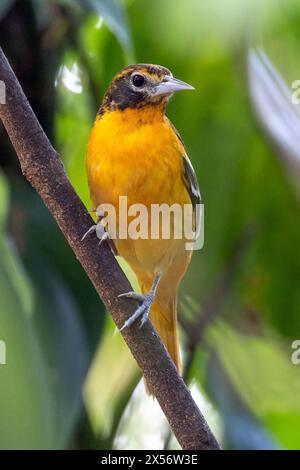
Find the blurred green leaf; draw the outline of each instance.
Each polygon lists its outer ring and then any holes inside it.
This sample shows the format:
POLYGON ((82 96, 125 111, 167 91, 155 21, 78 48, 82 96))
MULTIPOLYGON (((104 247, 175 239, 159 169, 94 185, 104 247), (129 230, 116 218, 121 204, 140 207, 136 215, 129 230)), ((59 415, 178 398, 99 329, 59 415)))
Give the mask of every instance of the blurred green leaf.
POLYGON ((111 31, 115 34, 123 48, 130 57, 130 59, 133 55, 133 49, 127 15, 125 11, 118 0, 77 0, 80 5, 87 10, 95 13, 101 16, 111 31))
POLYGON ((74 431, 74 426, 78 420, 82 407, 82 388, 88 364, 88 352, 84 327, 80 320, 80 314, 72 296, 58 275, 47 262, 45 258, 31 256, 30 273, 33 282, 36 294, 34 313, 34 318, 37 330, 37 334, 44 354, 46 371, 55 406, 52 412, 54 418, 56 431, 56 441, 59 448, 66 448, 74 431))
MULTIPOLYGON (((66 287, 63 281, 54 269, 55 260, 60 248, 60 244, 66 242, 57 236, 58 229, 54 225, 48 213, 35 193, 22 184, 18 188, 21 194, 20 201, 16 204, 16 195, 14 189, 13 207, 11 211, 13 221, 16 216, 18 242, 22 247, 21 251, 30 279, 25 275, 20 262, 16 262, 15 257, 10 249, 6 251, 6 256, 1 256, 1 261, 9 273, 11 286, 22 300, 23 310, 30 319, 32 339, 36 347, 42 370, 41 377, 46 383, 50 416, 44 428, 50 427, 52 435, 45 437, 44 448, 67 448, 82 409, 82 401, 81 394, 83 381, 87 370, 87 362, 88 354, 84 327, 80 320, 79 311, 70 291, 66 287), (50 263, 45 249, 49 241, 55 244, 54 255, 50 263), (28 226, 23 227, 24 219, 28 221, 28 226)), ((26 366, 35 369, 35 363, 31 357, 31 363, 26 366)), ((16 306, 15 315, 20 315, 19 310, 16 306)), ((11 290, 7 289, 7 294, 13 295, 11 290)), ((0 310, 0 326, 2 312, 0 310)), ((4 190, 0 185, 0 192, 4 190)))
POLYGON ((32 449, 51 448, 55 447, 55 433, 52 413, 54 405, 48 384, 43 356, 37 339, 33 320, 24 309, 23 300, 19 293, 14 288, 13 275, 10 269, 11 263, 17 263, 16 259, 10 254, 8 246, 2 240, 0 252, 1 259, 0 264, 0 292, 2 308, 0 314, 0 335, 6 346, 6 356, 7 364, 0 367, 1 386, 0 391, 1 426, 0 437, 0 448, 5 449, 32 449))
POLYGON ((272 434, 247 406, 242 397, 234 387, 216 354, 210 354, 206 366, 206 375, 205 382, 210 395, 219 408, 219 412, 223 419, 223 440, 225 449, 254 450, 265 450, 278 449, 278 443, 276 446, 272 434))
MULTIPOLYGON (((89 208, 89 195, 85 170, 85 157, 86 147, 90 130, 94 117, 91 111, 88 92, 78 93, 74 93, 65 88, 63 76, 58 75, 57 94, 59 98, 59 104, 56 114, 55 130, 57 146, 64 159, 69 177, 77 192, 87 207, 89 208)), ((69 50, 64 57, 64 63, 63 67, 68 67, 64 70, 71 70, 73 65, 76 64, 76 55, 69 50)), ((79 68, 79 77, 81 71, 79 68)))
POLYGON ((54 423, 52 413, 55 405, 52 401, 44 360, 31 314, 26 307, 27 302, 23 295, 34 296, 25 278, 23 284, 28 286, 28 292, 15 289, 15 274, 18 270, 20 277, 25 276, 16 257, 7 243, 2 240, 0 250, 0 296, 1 300, 0 321, 0 336, 6 346, 6 365, 0 365, 1 386, 0 391, 0 412, 3 429, 0 438, 0 448, 7 449, 52 448, 56 446, 54 423))
POLYGON ((87 377, 84 390, 84 399, 87 412, 95 434, 103 439, 107 438, 112 431, 115 424, 115 420, 120 418, 119 413, 123 411, 123 407, 125 407, 128 396, 138 379, 140 374, 136 363, 133 359, 122 337, 118 332, 115 325, 108 315, 106 322, 105 332, 87 377), (121 402, 124 406, 119 408, 121 402), (124 404, 124 397, 127 398, 124 404))
POLYGON ((217 353, 220 360, 233 385, 248 407, 265 426, 281 446, 291 449, 299 449, 299 441, 297 431, 300 426, 300 377, 298 368, 291 363, 291 349, 285 350, 281 344, 270 338, 241 334, 225 323, 221 323, 217 326, 213 327, 209 334, 210 343, 217 353))
MULTIPOLYGON (((0 319, 0 339, 5 342, 6 348, 7 364, 0 366, 1 384, 0 396, 1 420, 6 432, 0 435, 0 448, 65 448, 68 444, 81 408, 81 389, 86 369, 86 350, 82 327, 79 322, 76 308, 68 292, 38 254, 38 251, 32 251, 30 258, 30 280, 25 272, 13 246, 6 241, 1 230, 0 249, 0 296, 1 300, 0 319)), ((0 175, 1 214, 0 219, 1 227, 4 222, 4 214, 8 212, 8 189, 3 176, 0 175)))
MULTIPOLYGON (((98 344, 104 322, 104 307, 100 300, 98 295, 80 264, 79 264, 64 237, 37 194, 19 181, 14 190, 13 197, 11 224, 12 232, 17 242, 23 262, 27 270, 32 276, 43 293, 44 287, 39 280, 44 278, 43 283, 47 284, 47 275, 50 276, 50 288, 54 288, 53 284, 56 283, 60 286, 67 297, 74 306, 75 319, 79 314, 81 326, 83 336, 88 337, 88 356, 92 357, 98 344)), ((36 293, 39 294, 39 288, 36 293)))

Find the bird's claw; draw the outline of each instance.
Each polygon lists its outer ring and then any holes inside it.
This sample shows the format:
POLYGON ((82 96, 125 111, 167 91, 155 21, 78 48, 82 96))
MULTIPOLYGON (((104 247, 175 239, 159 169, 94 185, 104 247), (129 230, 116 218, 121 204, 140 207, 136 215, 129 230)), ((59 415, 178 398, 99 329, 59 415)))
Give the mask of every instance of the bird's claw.
POLYGON ((99 209, 94 209, 89 212, 95 212, 97 216, 97 224, 92 225, 88 230, 83 236, 81 240, 82 241, 90 234, 94 232, 96 232, 96 234, 99 240, 99 246, 101 245, 103 241, 109 239, 109 235, 107 231, 106 232, 101 222, 101 221, 104 215, 102 211, 98 208, 99 209))
POLYGON ((122 298, 123 297, 136 300, 137 301, 142 303, 144 299, 144 296, 135 292, 136 291, 131 291, 129 292, 120 294, 119 296, 118 294, 118 298, 122 298))
POLYGON ((157 274, 154 279, 154 281, 150 291, 146 294, 142 295, 132 291, 125 293, 120 294, 118 297, 121 298, 123 297, 135 300, 140 304, 136 310, 125 322, 119 331, 123 331, 126 328, 130 327, 140 316, 141 318, 140 325, 140 329, 149 318, 150 308, 154 301, 156 291, 161 275, 157 274))
POLYGON ((140 303, 139 307, 136 310, 125 322, 120 330, 121 332, 126 328, 130 327, 140 316, 141 318, 139 327, 141 328, 147 320, 149 316, 150 308, 154 300, 154 293, 150 292, 144 295, 140 295, 133 291, 118 295, 119 298, 124 297, 135 300, 140 303))
POLYGON ((92 225, 88 230, 83 236, 81 239, 82 242, 89 234, 90 234, 96 231, 96 227, 97 227, 96 225, 92 225))

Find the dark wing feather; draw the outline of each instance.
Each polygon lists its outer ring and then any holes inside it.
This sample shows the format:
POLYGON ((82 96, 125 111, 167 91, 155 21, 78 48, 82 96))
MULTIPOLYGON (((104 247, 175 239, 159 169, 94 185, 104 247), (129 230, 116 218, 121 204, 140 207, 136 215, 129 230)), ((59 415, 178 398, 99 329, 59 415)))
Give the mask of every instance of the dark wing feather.
POLYGON ((196 175, 192 165, 190 161, 187 156, 188 155, 184 155, 183 158, 183 180, 188 191, 191 201, 195 210, 196 206, 196 205, 201 203, 201 197, 198 183, 196 175))
MULTIPOLYGON (((191 203, 192 203, 196 226, 195 227, 197 236, 199 236, 201 213, 200 206, 201 202, 201 198, 200 191, 196 175, 192 165, 188 157, 186 151, 182 157, 183 166, 182 171, 182 179, 190 197, 191 203)), ((185 146, 183 141, 180 135, 170 121, 170 124, 183 146, 185 151, 185 146)))
POLYGON ((187 155, 183 155, 182 160, 183 158, 183 181, 186 187, 190 197, 192 203, 194 216, 194 228, 196 233, 196 237, 198 237, 200 232, 201 222, 201 197, 198 183, 196 175, 192 165, 187 155))
MULTIPOLYGON (((201 203, 201 198, 200 191, 196 175, 192 165, 188 157, 186 151, 183 157, 183 180, 189 194, 192 203, 195 211, 196 205, 201 203)), ((179 133, 172 123, 168 120, 170 125, 185 149, 185 145, 179 133)))

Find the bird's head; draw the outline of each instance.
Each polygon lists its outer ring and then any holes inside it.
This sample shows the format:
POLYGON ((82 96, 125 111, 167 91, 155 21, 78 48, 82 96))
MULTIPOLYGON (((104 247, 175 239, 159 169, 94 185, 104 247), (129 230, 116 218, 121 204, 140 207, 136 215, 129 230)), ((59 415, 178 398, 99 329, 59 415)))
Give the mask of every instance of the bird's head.
POLYGON ((158 65, 146 64, 134 64, 126 67, 114 77, 104 97, 103 104, 101 110, 115 110, 113 109, 123 110, 129 108, 140 108, 149 105, 165 105, 168 100, 176 91, 193 89, 192 86, 184 82, 173 77, 172 73, 166 68, 158 65))

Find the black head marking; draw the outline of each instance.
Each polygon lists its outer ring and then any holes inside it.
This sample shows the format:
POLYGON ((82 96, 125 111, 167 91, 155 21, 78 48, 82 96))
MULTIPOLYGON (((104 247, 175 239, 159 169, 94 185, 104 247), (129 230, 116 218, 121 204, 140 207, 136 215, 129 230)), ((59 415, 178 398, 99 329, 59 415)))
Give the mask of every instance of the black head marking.
POLYGON ((103 111, 116 109, 123 110, 127 108, 134 108, 165 101, 167 99, 160 97, 159 99, 155 99, 151 96, 151 92, 155 84, 167 76, 172 76, 171 72, 166 68, 158 65, 146 64, 134 64, 126 67, 118 74, 113 79, 104 97, 102 105, 98 114, 103 114, 103 111))

